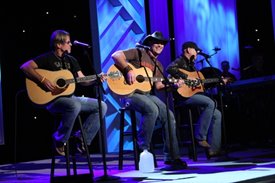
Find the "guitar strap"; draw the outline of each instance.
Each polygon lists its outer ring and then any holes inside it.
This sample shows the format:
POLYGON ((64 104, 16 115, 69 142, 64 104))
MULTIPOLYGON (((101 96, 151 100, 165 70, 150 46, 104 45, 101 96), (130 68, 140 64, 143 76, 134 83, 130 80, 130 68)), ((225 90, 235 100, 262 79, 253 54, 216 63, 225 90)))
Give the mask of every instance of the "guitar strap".
POLYGON ((151 87, 151 91, 153 89, 153 85, 151 81, 151 79, 148 73, 146 68, 143 66, 142 65, 142 60, 141 59, 142 55, 141 50, 137 48, 138 52, 139 59, 140 67, 143 67, 145 71, 146 75, 149 80, 150 85, 151 87))

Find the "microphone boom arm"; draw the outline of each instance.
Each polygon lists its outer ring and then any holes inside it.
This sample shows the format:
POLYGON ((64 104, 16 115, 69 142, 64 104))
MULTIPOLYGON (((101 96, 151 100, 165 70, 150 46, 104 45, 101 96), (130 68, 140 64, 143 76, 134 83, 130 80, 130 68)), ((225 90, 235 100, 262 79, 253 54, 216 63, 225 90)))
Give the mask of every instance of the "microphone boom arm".
POLYGON ((197 63, 202 63, 205 59, 206 61, 210 66, 212 64, 210 64, 208 59, 210 59, 213 55, 217 54, 219 50, 217 49, 213 50, 215 51, 213 54, 209 55, 205 53, 201 52, 197 53, 200 55, 204 57, 204 58, 196 62, 197 63))

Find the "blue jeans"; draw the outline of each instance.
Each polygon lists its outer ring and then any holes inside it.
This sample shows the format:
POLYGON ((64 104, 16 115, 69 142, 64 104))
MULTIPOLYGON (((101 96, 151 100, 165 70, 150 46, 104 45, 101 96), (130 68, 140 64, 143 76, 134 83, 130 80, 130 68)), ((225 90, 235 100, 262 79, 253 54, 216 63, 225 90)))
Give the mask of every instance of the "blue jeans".
MULTIPOLYGON (((93 138, 94 138, 100 127, 99 112, 98 100, 96 99, 85 97, 80 97, 73 96, 69 97, 62 97, 58 98, 45 107, 53 114, 61 114, 61 120, 57 131, 53 134, 53 138, 58 141, 65 143, 69 139, 77 117, 79 113, 87 114, 87 118, 85 120, 83 124, 83 128, 84 134, 86 138, 87 144, 90 145, 93 138)), ((106 103, 102 101, 101 103, 102 111, 102 117, 104 117, 106 113, 107 109, 106 103)))
POLYGON ((207 140, 208 142, 211 146, 210 150, 215 151, 216 151, 220 150, 221 146, 221 118, 222 120, 221 112, 216 108, 217 106, 216 102, 209 97, 202 94, 196 94, 185 100, 180 102, 179 105, 184 105, 197 106, 201 109, 200 115, 198 119, 198 125, 195 132, 195 138, 198 140, 207 140))
POLYGON ((154 129, 157 119, 161 123, 163 134, 164 147, 163 148, 165 157, 163 158, 166 160, 170 160, 173 158, 175 159, 180 158, 178 143, 176 135, 175 120, 173 113, 169 110, 170 123, 171 129, 172 145, 173 157, 171 154, 169 132, 166 106, 164 102, 163 102, 157 97, 153 95, 147 94, 141 94, 135 93, 128 97, 122 99, 122 102, 131 109, 132 109, 141 113, 142 118, 139 125, 138 136, 138 142, 140 149, 144 150, 145 149, 149 149, 154 129))

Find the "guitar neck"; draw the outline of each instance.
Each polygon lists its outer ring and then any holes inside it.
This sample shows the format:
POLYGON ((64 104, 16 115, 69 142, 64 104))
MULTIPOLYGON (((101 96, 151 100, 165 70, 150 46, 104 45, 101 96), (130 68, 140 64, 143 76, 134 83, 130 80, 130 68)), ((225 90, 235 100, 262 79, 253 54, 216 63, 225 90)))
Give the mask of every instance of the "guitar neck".
MULTIPOLYGON (((91 76, 79 77, 74 80, 77 82, 77 83, 91 81, 95 81, 97 77, 96 75, 89 75, 91 76)), ((74 81, 68 80, 66 81, 71 82, 72 82, 74 81)))
MULTIPOLYGON (((151 77, 137 76, 137 81, 147 81, 156 82, 160 82, 165 81, 165 78, 159 77, 151 77)), ((168 82, 172 82, 173 83, 178 82, 178 79, 171 78, 167 78, 168 80, 168 82)))
POLYGON ((205 79, 202 79, 201 82, 205 84, 214 83, 216 83, 220 81, 219 78, 209 78, 205 79))
POLYGON ((66 85, 74 83, 79 83, 83 82, 92 81, 96 80, 96 76, 94 75, 90 75, 92 76, 78 77, 80 78, 65 79, 65 81, 66 85))
POLYGON ((66 83, 69 83, 67 84, 75 82, 77 83, 90 81, 94 81, 98 78, 97 77, 105 76, 109 77, 114 78, 120 77, 120 73, 118 72, 112 72, 108 74, 106 74, 102 73, 97 75, 92 75, 83 77, 79 77, 75 79, 70 79, 66 80, 66 83))

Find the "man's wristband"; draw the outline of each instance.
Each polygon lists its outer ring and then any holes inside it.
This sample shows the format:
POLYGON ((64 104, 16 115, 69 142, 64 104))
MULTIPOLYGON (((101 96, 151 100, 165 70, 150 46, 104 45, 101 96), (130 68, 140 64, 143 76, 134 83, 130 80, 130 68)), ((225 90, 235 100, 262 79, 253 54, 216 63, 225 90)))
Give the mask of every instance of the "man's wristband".
POLYGON ((128 75, 127 74, 130 70, 134 70, 128 65, 122 70, 124 71, 122 71, 124 75, 128 75))

